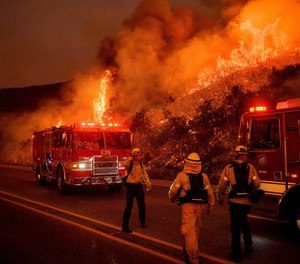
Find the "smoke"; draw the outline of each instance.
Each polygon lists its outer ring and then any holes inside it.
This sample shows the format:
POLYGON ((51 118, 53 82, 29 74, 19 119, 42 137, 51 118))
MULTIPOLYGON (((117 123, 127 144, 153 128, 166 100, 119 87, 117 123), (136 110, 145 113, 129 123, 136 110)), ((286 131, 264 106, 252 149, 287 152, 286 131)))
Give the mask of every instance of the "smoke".
POLYGON ((246 90, 257 90, 268 83, 268 78, 273 66, 280 67, 299 61, 299 55, 294 56, 295 52, 299 54, 299 31, 295 30, 295 25, 299 24, 299 2, 295 0, 283 1, 260 0, 256 1, 196 1, 210 7, 215 6, 217 18, 207 16, 202 10, 193 10, 182 7, 172 7, 168 1, 158 0, 143 0, 129 18, 125 20, 120 31, 114 40, 110 39, 110 45, 106 45, 106 52, 99 54, 100 61, 103 54, 112 56, 104 56, 106 62, 111 61, 113 66, 117 66, 118 78, 110 91, 112 112, 132 114, 143 109, 149 110, 167 108, 183 114, 190 108, 191 98, 185 96, 192 91, 200 92, 198 100, 194 99, 194 103, 216 95, 219 102, 231 85, 240 85, 246 90), (293 54, 285 58, 281 57, 288 53, 293 54))
POLYGON ((75 122, 93 120, 93 101, 98 97, 100 81, 107 69, 112 70, 113 80, 107 94, 107 101, 111 115, 122 119, 142 110, 151 112, 154 122, 158 122, 160 111, 165 108, 178 115, 189 115, 194 105, 198 105, 206 99, 213 99, 217 102, 221 103, 229 88, 236 85, 246 90, 256 91, 269 84, 269 76, 274 67, 279 68, 287 65, 299 63, 299 49, 300 33, 296 26, 300 24, 300 3, 296 0, 277 1, 265 0, 241 1, 229 0, 195 0, 192 7, 174 6, 165 0, 142 0, 129 17, 125 19, 117 35, 108 37, 102 40, 98 55, 99 65, 93 67, 87 72, 77 74, 72 81, 65 87, 62 101, 47 101, 34 113, 28 113, 18 116, 1 116, 2 141, 11 143, 2 149, 1 158, 15 157, 14 151, 18 150, 21 141, 31 137, 32 132, 56 125, 61 118, 63 125, 69 125, 75 122), (12 126, 10 119, 15 120, 12 126))
POLYGON ((95 74, 95 70, 91 70, 87 73, 82 73, 77 75, 75 79, 62 88, 61 94, 57 94, 55 99, 40 102, 36 111, 31 112, 4 114, 0 115, 0 148, 1 146, 0 159, 3 162, 27 162, 31 160, 32 153, 31 150, 31 139, 33 131, 38 131, 57 126, 61 123, 63 125, 72 125, 80 123, 84 121, 93 121, 93 100, 97 97, 99 89, 99 83, 100 77, 99 73, 95 74))
POLYGON ((167 1, 155 0, 157 1, 142 1, 130 17, 124 21, 122 28, 115 40, 116 55, 114 59, 116 65, 118 65, 118 80, 112 90, 112 96, 117 98, 112 106, 115 112, 126 112, 133 113, 142 109, 150 109, 154 107, 164 107, 173 102, 175 98, 179 97, 190 87, 195 83, 199 71, 206 62, 211 63, 215 55, 207 50, 205 37, 210 35, 213 41, 210 45, 217 46, 221 44, 221 38, 214 34, 219 26, 218 23, 192 10, 185 8, 172 8, 167 1))

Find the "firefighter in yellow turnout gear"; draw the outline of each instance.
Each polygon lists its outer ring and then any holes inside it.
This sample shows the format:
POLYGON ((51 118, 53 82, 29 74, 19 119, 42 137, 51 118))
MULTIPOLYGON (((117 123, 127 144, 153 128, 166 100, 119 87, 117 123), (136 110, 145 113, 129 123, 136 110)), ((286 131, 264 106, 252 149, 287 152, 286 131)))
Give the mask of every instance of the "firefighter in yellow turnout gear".
POLYGON ((210 185, 209 179, 206 174, 201 172, 202 167, 199 155, 196 153, 191 153, 185 160, 183 170, 177 174, 176 178, 170 187, 168 195, 171 202, 175 202, 179 198, 180 205, 181 203, 182 215, 181 223, 182 221, 181 232, 184 237, 184 251, 186 255, 186 263, 199 263, 199 248, 198 244, 201 222, 204 211, 211 212, 215 201, 213 191, 210 185))
POLYGON ((150 190, 152 186, 145 166, 142 161, 143 159, 143 154, 142 150, 138 148, 134 148, 132 151, 132 157, 127 160, 124 165, 127 171, 128 175, 126 187, 127 187, 126 194, 126 206, 124 210, 123 216, 122 227, 122 231, 126 233, 130 233, 133 231, 129 227, 129 223, 133 206, 134 198, 136 198, 139 212, 139 220, 142 228, 146 228, 146 211, 145 196, 142 184, 143 180, 145 182, 148 190, 150 190))

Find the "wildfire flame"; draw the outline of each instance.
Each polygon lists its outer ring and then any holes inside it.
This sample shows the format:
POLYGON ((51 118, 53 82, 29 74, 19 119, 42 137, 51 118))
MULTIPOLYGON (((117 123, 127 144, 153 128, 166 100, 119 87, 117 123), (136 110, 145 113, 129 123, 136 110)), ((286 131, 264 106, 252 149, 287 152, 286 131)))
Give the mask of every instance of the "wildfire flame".
POLYGON ((97 100, 95 100, 93 101, 94 113, 94 121, 98 123, 103 123, 103 120, 105 116, 106 108, 106 93, 111 83, 112 74, 111 73, 109 70, 105 70, 103 78, 100 81, 100 89, 97 100))
POLYGON ((276 31, 280 19, 277 19, 274 23, 267 25, 262 29, 254 27, 249 19, 246 21, 240 24, 240 31, 248 31, 251 35, 252 42, 248 43, 244 40, 239 40, 239 48, 233 49, 230 53, 230 59, 227 60, 218 56, 216 69, 207 68, 198 75, 198 88, 205 88, 218 81, 218 76, 223 77, 223 78, 233 73, 249 67, 254 67, 261 63, 263 63, 270 59, 275 58, 289 51, 285 42, 285 37, 284 33, 276 31))
POLYGON ((58 121, 59 122, 57 122, 55 127, 60 128, 58 127, 62 126, 62 118, 60 117, 58 121))
POLYGON ((232 64, 242 68, 252 66, 258 64, 256 63, 264 62, 268 59, 275 57, 283 53, 281 51, 286 51, 286 47, 285 38, 284 34, 276 31, 280 19, 277 19, 274 23, 267 25, 261 29, 253 27, 249 20, 241 23, 240 28, 242 30, 246 30, 250 32, 252 37, 252 42, 247 45, 244 41, 240 41, 240 49, 235 49, 230 53, 231 60, 227 62, 224 60, 220 59, 218 65, 219 68, 226 66, 226 64, 232 64))

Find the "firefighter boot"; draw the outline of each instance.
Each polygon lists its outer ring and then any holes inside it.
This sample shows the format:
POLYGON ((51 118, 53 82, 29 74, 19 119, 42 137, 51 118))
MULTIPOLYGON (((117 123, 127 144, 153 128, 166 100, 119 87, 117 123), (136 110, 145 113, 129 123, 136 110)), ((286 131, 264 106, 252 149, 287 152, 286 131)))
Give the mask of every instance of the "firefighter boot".
POLYGON ((134 231, 128 228, 130 227, 123 227, 122 230, 123 233, 131 233, 134 231))
POLYGON ((247 255, 251 255, 253 253, 253 249, 252 245, 248 245, 246 246, 245 246, 244 250, 244 254, 247 255))
POLYGON ((238 263, 242 262, 242 259, 241 254, 231 252, 228 254, 228 258, 234 261, 235 262, 240 262, 238 263))
POLYGON ((183 255, 185 263, 188 264, 190 263, 190 259, 185 247, 184 245, 183 247, 183 255))

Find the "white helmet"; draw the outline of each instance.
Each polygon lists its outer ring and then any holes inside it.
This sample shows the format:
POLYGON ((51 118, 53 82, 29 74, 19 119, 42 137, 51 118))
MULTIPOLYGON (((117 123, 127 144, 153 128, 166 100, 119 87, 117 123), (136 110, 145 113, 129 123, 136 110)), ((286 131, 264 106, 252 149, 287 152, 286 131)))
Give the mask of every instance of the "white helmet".
POLYGON ((141 155, 143 153, 141 149, 139 148, 134 148, 131 153, 133 157, 134 156, 141 155))
POLYGON ((242 145, 238 145, 235 149, 236 154, 239 155, 247 155, 249 154, 247 149, 246 147, 242 145))
POLYGON ((185 162, 196 164, 201 164, 200 156, 196 153, 194 151, 192 154, 191 152, 185 160, 185 162))

